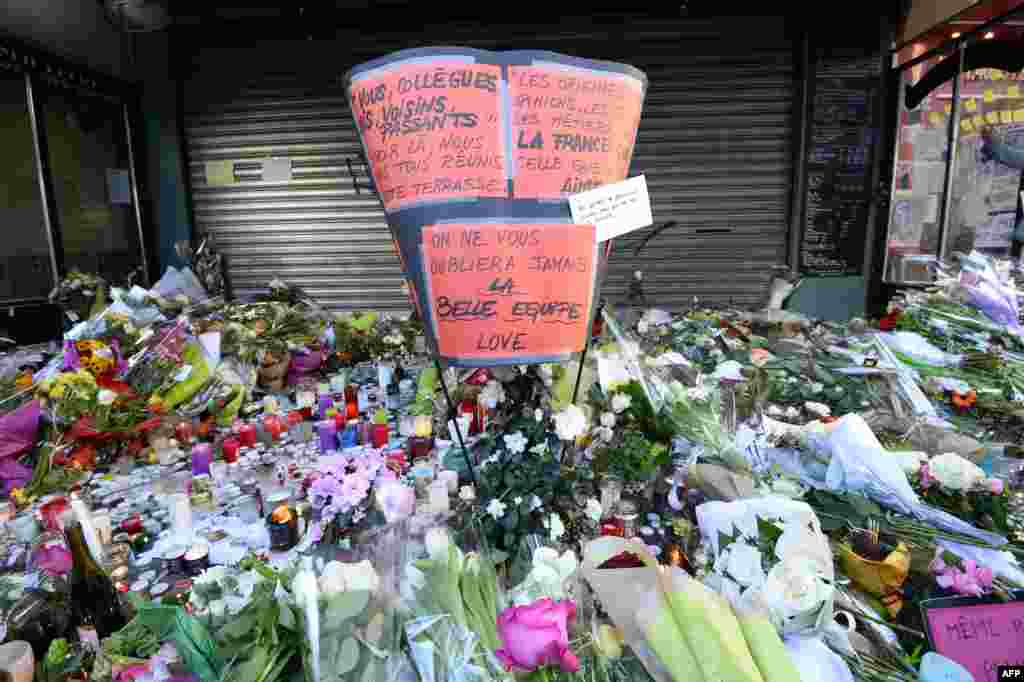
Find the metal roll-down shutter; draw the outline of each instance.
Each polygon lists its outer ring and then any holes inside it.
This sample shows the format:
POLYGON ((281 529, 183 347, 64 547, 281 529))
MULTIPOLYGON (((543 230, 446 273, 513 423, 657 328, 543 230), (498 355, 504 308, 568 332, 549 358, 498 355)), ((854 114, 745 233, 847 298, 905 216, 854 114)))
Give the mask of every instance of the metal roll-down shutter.
MULTIPOLYGON (((603 293, 610 301, 624 296, 631 272, 642 268, 649 301, 671 309, 691 304, 693 297, 724 303, 753 304, 761 299, 773 265, 785 263, 791 171, 792 49, 781 18, 701 20, 675 19, 659 20, 601 16, 562 21, 560 26, 452 23, 423 27, 419 33, 340 33, 336 41, 282 42, 194 49, 185 86, 186 134, 195 223, 200 233, 212 233, 229 259, 234 291, 243 295, 263 290, 274 275, 301 286, 329 308, 408 311, 401 271, 377 198, 354 188, 345 161, 357 159, 359 146, 339 78, 350 66, 395 50, 427 44, 461 45, 491 49, 542 49, 632 64, 646 71, 651 80, 630 174, 646 174, 656 225, 671 221, 678 224, 654 237, 637 256, 633 248, 650 230, 634 233, 617 241, 603 293), (262 178, 262 160, 269 157, 291 158, 294 176, 289 182, 269 183, 262 178), (217 159, 235 162, 235 185, 208 186, 204 164, 217 159)), ((359 182, 366 185, 365 169, 355 164, 359 182)))

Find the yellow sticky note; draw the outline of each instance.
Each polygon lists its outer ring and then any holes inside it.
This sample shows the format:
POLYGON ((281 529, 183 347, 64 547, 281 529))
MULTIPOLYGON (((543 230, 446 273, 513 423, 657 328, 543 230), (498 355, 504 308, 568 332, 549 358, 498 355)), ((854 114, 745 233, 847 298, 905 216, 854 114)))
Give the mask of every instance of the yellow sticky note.
POLYGON ((212 186, 218 186, 233 185, 236 181, 234 173, 234 162, 229 160, 219 160, 215 161, 207 161, 205 165, 205 172, 207 185, 212 186))
POLYGON ((1020 90, 1018 85, 1010 85, 1007 90, 1007 97, 1012 98, 1020 98, 1020 90))
POLYGON ((938 127, 943 125, 943 117, 939 113, 935 112, 930 112, 929 116, 929 120, 932 125, 938 127))
POLYGON ((979 130, 983 128, 985 124, 985 120, 983 116, 977 115, 972 118, 972 121, 975 127, 979 130))
POLYGON ((991 103, 995 101, 995 97, 993 89, 986 89, 983 93, 983 98, 986 103, 991 103))
POLYGON ((1013 123, 1013 112, 1009 111, 1000 111, 1000 123, 1013 123))
POLYGON ((975 99, 967 99, 964 104, 967 111, 969 112, 973 112, 977 111, 977 105, 975 99))
POLYGON ((1024 109, 1015 110, 1013 116, 1015 123, 1024 123, 1024 109))
POLYGON ((999 121, 999 116, 998 112, 987 112, 985 115, 985 119, 988 123, 993 124, 997 124, 999 121))
POLYGON ((960 121, 961 128, 963 132, 973 132, 974 128, 973 123, 969 120, 965 120, 960 121))

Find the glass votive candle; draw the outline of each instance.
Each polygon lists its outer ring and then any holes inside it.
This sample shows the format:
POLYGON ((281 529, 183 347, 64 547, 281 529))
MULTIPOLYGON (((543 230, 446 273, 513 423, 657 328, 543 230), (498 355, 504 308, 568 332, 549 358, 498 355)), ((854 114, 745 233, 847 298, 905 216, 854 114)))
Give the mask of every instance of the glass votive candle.
POLYGON ((436 480, 429 485, 428 492, 428 503, 430 511, 434 513, 448 513, 450 510, 450 499, 447 484, 442 480, 436 480))
POLYGON ((29 513, 24 513, 17 516, 8 524, 17 542, 23 544, 29 544, 35 541, 39 534, 40 530, 39 524, 33 514, 29 513))
POLYGON ((187 421, 180 421, 175 428, 175 436, 178 441, 182 443, 188 442, 193 437, 193 427, 191 422, 187 421))
POLYGON ((254 425, 250 424, 244 424, 239 427, 238 433, 239 435, 239 442, 242 447, 253 447, 256 443, 256 429, 254 425))
POLYGON ((415 419, 415 424, 414 435, 418 437, 430 437, 432 434, 432 417, 428 415, 418 415, 415 419))
POLYGON ((294 426, 304 421, 304 418, 301 412, 293 410, 289 413, 287 417, 287 421, 289 429, 294 426))
POLYGON ((281 422, 276 416, 268 416, 264 418, 263 423, 264 428, 270 436, 271 441, 275 441, 279 440, 283 429, 281 422))
POLYGON ((225 483, 228 479, 228 464, 224 462, 210 462, 209 472, 211 479, 217 484, 225 483))
POLYGON ((223 441, 222 446, 222 451, 224 462, 230 464, 237 461, 240 447, 240 441, 234 438, 228 438, 223 441))
POLYGON ((415 435, 416 416, 410 415, 403 415, 399 421, 399 434, 403 437, 407 438, 415 435))
POLYGON ((194 446, 192 450, 192 472, 193 476, 210 473, 210 464, 212 460, 212 446, 208 443, 201 443, 194 446))
POLYGON ((338 449, 337 434, 337 428, 334 420, 324 420, 317 424, 320 448, 322 452, 336 451, 338 449))

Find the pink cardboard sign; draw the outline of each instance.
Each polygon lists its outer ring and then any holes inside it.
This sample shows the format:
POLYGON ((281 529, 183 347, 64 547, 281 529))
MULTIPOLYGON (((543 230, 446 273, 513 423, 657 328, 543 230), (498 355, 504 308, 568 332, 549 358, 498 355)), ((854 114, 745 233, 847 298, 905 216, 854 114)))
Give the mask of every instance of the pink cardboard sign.
POLYGON ((931 600, 922 604, 930 641, 935 651, 961 664, 973 675, 975 682, 997 682, 997 666, 1024 664, 1024 601, 988 603, 970 598, 931 600))

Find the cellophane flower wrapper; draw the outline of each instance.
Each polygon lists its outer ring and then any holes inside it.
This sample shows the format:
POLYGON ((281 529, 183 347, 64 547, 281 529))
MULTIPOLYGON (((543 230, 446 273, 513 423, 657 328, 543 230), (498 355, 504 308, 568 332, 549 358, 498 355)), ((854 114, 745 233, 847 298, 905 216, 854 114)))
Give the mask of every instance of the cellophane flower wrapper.
POLYGON ((1022 332, 1019 321, 1019 306, 1015 289, 1002 281, 991 259, 975 251, 968 258, 962 259, 962 269, 959 280, 960 285, 969 295, 968 303, 983 313, 992 321, 1017 333, 1022 332))
POLYGON ((951 532, 964 534, 994 546, 1006 545, 1006 539, 998 534, 980 529, 968 522, 945 511, 923 503, 910 485, 898 459, 888 454, 864 419, 858 415, 845 415, 827 435, 821 436, 812 446, 830 458, 825 480, 826 487, 832 490, 862 494, 887 508, 951 532))
POLYGON ((446 527, 443 519, 418 516, 408 522, 415 528, 414 537, 420 558, 406 563, 401 588, 401 597, 405 619, 404 630, 409 653, 420 679, 424 682, 466 682, 500 680, 512 680, 494 653, 501 646, 497 631, 497 616, 507 603, 494 568, 495 555, 482 543, 483 533, 469 531, 462 533, 462 545, 475 551, 465 551, 456 544, 455 533, 446 527))
POLYGON ((365 535, 352 551, 346 553, 345 561, 314 560, 317 583, 317 616, 311 617, 301 600, 297 600, 305 616, 304 630, 307 643, 303 667, 308 682, 340 682, 344 680, 359 680, 367 682, 394 682, 412 675, 411 663, 402 650, 403 624, 404 618, 401 609, 402 570, 409 556, 412 525, 408 519, 377 528, 365 535), (319 652, 319 666, 313 666, 311 658, 314 651, 319 652))

